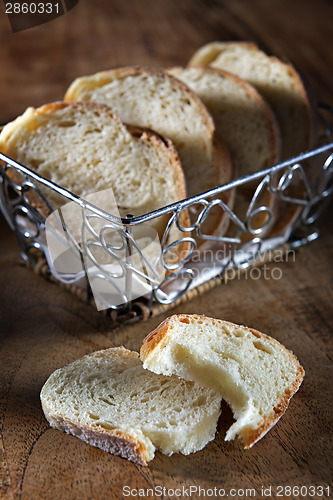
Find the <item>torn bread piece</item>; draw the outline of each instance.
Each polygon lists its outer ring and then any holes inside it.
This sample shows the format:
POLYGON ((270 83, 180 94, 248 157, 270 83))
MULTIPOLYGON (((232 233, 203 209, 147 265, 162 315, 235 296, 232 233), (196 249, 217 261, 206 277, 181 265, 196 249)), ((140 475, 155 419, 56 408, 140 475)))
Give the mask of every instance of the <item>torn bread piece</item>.
POLYGON ((44 384, 40 394, 43 411, 52 428, 64 431, 75 436, 91 445, 144 466, 153 459, 156 448, 168 455, 179 452, 186 455, 198 451, 214 438, 221 405, 221 397, 214 391, 193 382, 182 380, 175 376, 157 375, 143 368, 138 353, 120 347, 116 347, 95 352, 55 371, 44 384))
POLYGON ((169 317, 144 339, 140 354, 144 368, 165 375, 176 375, 183 379, 195 381, 218 392, 231 407, 236 421, 227 432, 225 440, 231 440, 238 436, 242 438, 246 448, 250 447, 268 431, 286 411, 290 399, 298 389, 304 376, 304 371, 295 356, 276 340, 256 330, 224 321, 203 316, 182 314, 169 317))

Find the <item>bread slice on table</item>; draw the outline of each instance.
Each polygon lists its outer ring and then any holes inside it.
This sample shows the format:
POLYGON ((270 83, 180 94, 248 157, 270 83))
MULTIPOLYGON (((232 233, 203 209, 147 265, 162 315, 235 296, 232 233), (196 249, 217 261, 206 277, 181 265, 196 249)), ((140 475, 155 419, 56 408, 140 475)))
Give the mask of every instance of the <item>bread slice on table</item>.
MULTIPOLYGON (((243 177, 254 173, 274 165, 279 161, 281 152, 280 133, 275 116, 267 103, 254 87, 244 80, 231 73, 207 66, 195 66, 186 68, 177 67, 166 70, 171 74, 186 83, 202 100, 213 117, 218 136, 224 140, 230 151, 235 162, 238 176, 243 177)), ((234 206, 236 214, 244 221, 247 209, 254 193, 258 181, 250 185, 238 187, 234 206)), ((273 211, 273 196, 266 191, 261 201, 273 211)), ((264 219, 256 222, 264 224, 264 219)))
MULTIPOLYGON (((0 135, 0 151, 53 182, 83 198, 107 189, 112 188, 120 216, 124 217, 128 214, 138 216, 186 198, 186 191, 184 175, 177 152, 170 141, 149 130, 126 126, 104 105, 93 103, 74 103, 56 102, 37 108, 28 108, 23 115, 5 126, 0 135)), ((67 202, 65 198, 46 188, 45 194, 53 210, 67 202)), ((169 217, 159 217, 150 221, 149 225, 158 231, 161 238, 169 217)), ((177 245, 173 253, 180 253, 175 258, 180 260, 184 257, 182 253, 188 251, 188 245, 177 245)), ((45 217, 49 215, 50 209, 39 200, 34 199, 36 204, 45 217)), ((189 222, 188 214, 184 210, 180 217, 182 225, 188 228, 189 222)), ((177 240, 183 234, 175 227, 168 242, 177 240)), ((107 204, 100 208, 108 210, 107 204)), ((95 203, 98 207, 98 195, 95 203)))
POLYGON ((294 355, 274 339, 253 329, 223 321, 202 316, 181 314, 169 317, 147 336, 143 343, 140 353, 144 368, 165 375, 176 375, 183 379, 195 381, 218 392, 230 406, 236 420, 226 434, 226 440, 234 439, 237 435, 242 438, 246 448, 250 447, 268 431, 286 411, 290 399, 298 389, 304 376, 304 371, 294 355))
POLYGON ((304 85, 297 71, 290 62, 284 62, 276 57, 268 55, 258 48, 257 44, 245 42, 212 42, 201 47, 192 57, 189 62, 189 66, 207 65, 234 73, 254 86, 270 105, 277 118, 281 132, 282 160, 288 159, 305 151, 311 146, 313 138, 312 114, 309 99, 304 85))
MULTIPOLYGON (((185 175, 188 196, 198 194, 230 181, 233 174, 233 167, 231 158, 228 150, 222 142, 217 140, 213 119, 205 106, 196 94, 182 82, 161 70, 137 66, 117 68, 78 78, 71 84, 65 95, 65 101, 91 101, 107 104, 125 123, 147 127, 152 129, 171 140, 178 151, 185 175)), ((208 229, 209 234, 223 233, 225 226, 225 219, 219 210, 208 229)), ((193 217, 194 221, 198 213, 194 212, 193 217)), ((225 203, 231 203, 228 196, 225 203)))
POLYGON ((186 455, 198 451, 214 438, 220 410, 221 398, 216 392, 192 382, 181 380, 175 376, 170 377, 156 374, 143 369, 138 353, 119 347, 97 351, 55 371, 48 379, 42 388, 40 396, 44 414, 52 427, 76 436, 89 444, 142 465, 152 460, 156 449, 168 455, 179 452, 186 455))

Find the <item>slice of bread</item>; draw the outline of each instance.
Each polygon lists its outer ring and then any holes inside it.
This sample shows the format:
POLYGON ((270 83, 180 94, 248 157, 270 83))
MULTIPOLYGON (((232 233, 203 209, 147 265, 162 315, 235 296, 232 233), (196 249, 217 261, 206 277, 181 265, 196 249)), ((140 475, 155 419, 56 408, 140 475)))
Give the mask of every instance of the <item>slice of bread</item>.
POLYGON ((94 446, 142 465, 146 465, 153 457, 156 448, 168 455, 179 452, 186 455, 202 449, 215 435, 217 422, 220 412, 221 398, 215 391, 202 387, 195 383, 182 380, 175 376, 169 377, 155 374, 143 369, 138 353, 120 347, 97 351, 55 371, 48 379, 42 388, 40 396, 44 414, 52 427, 71 434, 94 446))
POLYGON ((77 78, 70 86, 65 95, 65 101, 92 101, 107 104, 120 118, 125 123, 149 127, 172 141, 178 151, 185 174, 188 195, 193 196, 229 181, 232 175, 232 166, 230 156, 225 146, 218 142, 215 136, 215 127, 211 116, 201 100, 183 83, 163 71, 155 69, 142 67, 123 67, 87 76, 77 78))
POLYGON ((230 406, 236 420, 226 434, 226 440, 231 440, 238 434, 243 440, 246 448, 250 447, 263 436, 273 426, 286 410, 290 399, 298 389, 304 376, 304 371, 294 355, 274 339, 255 330, 228 322, 197 315, 187 315, 183 314, 169 317, 147 336, 143 343, 140 353, 144 368, 165 375, 176 375, 184 379, 195 381, 220 393, 230 406))
MULTIPOLYGON (((280 133, 275 116, 267 103, 254 87, 234 74, 207 66, 195 66, 186 68, 177 67, 168 69, 169 73, 186 83, 202 100, 213 117, 217 133, 226 143, 234 159, 238 176, 243 177, 272 166, 279 161, 281 152, 280 133)), ((243 222, 246 218, 246 213, 259 181, 237 187, 233 208, 236 214, 243 222)), ((271 210, 272 216, 268 224, 266 224, 267 212, 261 212, 251 221, 253 229, 264 227, 265 229, 260 233, 261 237, 268 232, 274 223, 274 196, 266 189, 258 201, 271 210)), ((246 233, 242 235, 242 243, 254 236, 246 233)))
POLYGON ((199 96, 213 117, 218 136, 223 140, 229 148, 236 163, 238 176, 242 177, 274 165, 280 159, 280 132, 274 115, 267 103, 253 86, 232 73, 205 66, 184 68, 176 67, 167 69, 168 73, 183 81, 199 96))
MULTIPOLYGON (((122 217, 127 214, 140 215, 186 197, 184 176, 177 153, 171 142, 148 130, 127 127, 105 106, 89 103, 74 103, 56 102, 37 108, 28 108, 23 115, 5 126, 0 135, 0 148, 3 153, 35 171, 42 176, 82 197, 112 187, 122 217)), ((56 193, 50 193, 50 201, 56 209, 59 205, 59 199, 56 193)))
POLYGON ((280 126, 282 143, 282 160, 288 159, 305 151, 313 144, 313 129, 309 99, 303 83, 298 73, 292 65, 277 58, 268 55, 259 49, 254 43, 240 42, 212 42, 203 46, 194 54, 189 62, 189 66, 208 65, 232 72, 252 84, 272 107, 280 126))
MULTIPOLYGON (((0 135, 0 151, 46 178, 83 198, 111 187, 121 216, 125 217, 128 213, 137 216, 186 198, 184 174, 176 150, 170 141, 149 130, 124 125, 106 106, 94 103, 72 103, 58 102, 45 105, 37 109, 29 107, 23 115, 5 126, 0 135)), ((45 194, 54 210, 68 201, 46 187, 45 194)), ((158 231, 160 238, 164 232, 169 215, 150 220, 149 225, 158 231)), ((173 252, 173 258, 176 262, 182 260, 188 251, 188 243, 175 245, 173 252)), ((174 224, 170 232, 169 243, 175 241, 183 235, 174 224)), ((48 216, 51 211, 36 198, 35 203, 44 216, 48 216)), ((188 228, 189 220, 187 212, 183 211, 180 216, 180 223, 188 228)), ((102 208, 108 212, 107 203, 102 208)), ((81 222, 79 221, 79 233, 81 230, 81 222)))

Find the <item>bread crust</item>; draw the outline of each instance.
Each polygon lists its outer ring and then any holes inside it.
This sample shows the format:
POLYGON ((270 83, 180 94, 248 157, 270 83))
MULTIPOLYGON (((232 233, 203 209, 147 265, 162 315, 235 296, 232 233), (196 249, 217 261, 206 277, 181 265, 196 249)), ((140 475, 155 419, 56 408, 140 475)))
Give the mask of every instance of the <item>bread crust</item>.
MULTIPOLYGON (((235 74, 222 69, 202 64, 195 65, 193 64, 188 66, 188 69, 192 68, 196 68, 205 72, 218 75, 222 78, 226 78, 234 82, 238 86, 243 88, 246 93, 257 105, 265 116, 267 122, 269 134, 271 138, 271 155, 267 167, 274 165, 279 160, 281 153, 281 137, 279 127, 275 116, 271 108, 256 89, 249 83, 235 74)), ((181 67, 173 67, 165 69, 166 71, 181 70, 181 67)), ((249 172, 245 172, 241 175, 248 175, 249 172)))
POLYGON ((304 145, 304 151, 313 145, 314 139, 314 129, 312 125, 312 116, 313 114, 308 96, 304 84, 300 75, 296 70, 294 66, 291 62, 286 60, 284 61, 273 55, 268 55, 259 48, 257 44, 250 42, 217 42, 209 43, 202 47, 193 55, 188 64, 188 66, 194 66, 202 64, 207 65, 212 64, 219 54, 226 50, 238 47, 242 47, 251 53, 256 55, 261 58, 265 58, 266 61, 279 66, 284 72, 290 76, 294 84, 297 88, 298 95, 300 96, 303 103, 305 113, 307 117, 306 138, 304 145))
POLYGON ((179 322, 191 323, 193 321, 212 322, 228 326, 239 326, 252 334, 259 339, 267 339, 285 352, 288 356, 297 365, 297 372, 294 380, 290 386, 286 389, 280 398, 275 402, 274 407, 270 414, 265 416, 263 420, 256 429, 249 429, 241 433, 241 437, 244 443, 246 449, 250 448, 270 430, 286 411, 291 398, 298 390, 305 375, 305 371, 298 361, 295 355, 275 339, 254 329, 241 325, 236 325, 227 321, 211 318, 201 315, 180 314, 171 316, 166 319, 144 338, 140 352, 140 357, 143 362, 160 350, 168 343, 168 339, 172 334, 173 324, 179 322))
MULTIPOLYGON (((171 140, 165 138, 156 132, 146 127, 135 126, 126 124, 127 128, 133 136, 142 138, 142 140, 150 142, 165 150, 168 155, 173 166, 176 183, 175 186, 179 201, 186 199, 186 183, 184 173, 179 158, 178 154, 171 140)), ((191 245, 188 241, 184 241, 176 246, 176 255, 173 260, 175 265, 187 258, 191 249, 191 245)), ((191 232, 183 233, 174 224, 170 231, 169 236, 167 240, 167 244, 182 238, 191 236, 191 232)), ((178 221, 181 227, 186 228, 190 227, 190 219, 188 210, 185 209, 180 212, 178 221)), ((173 214, 169 214, 165 217, 167 224, 167 219, 173 214)), ((166 275, 171 274, 167 270, 166 275)))
MULTIPOLYGON (((172 82, 176 85, 182 87, 183 91, 188 95, 191 100, 195 101, 201 112, 201 113, 205 120, 206 125, 213 137, 215 129, 213 119, 202 102, 192 90, 182 82, 160 69, 147 66, 133 65, 135 66, 126 66, 103 71, 93 74, 95 86, 89 82, 89 88, 96 88, 110 82, 114 76, 119 79, 128 77, 129 76, 138 76, 146 73, 149 75, 155 75, 160 78, 168 80, 172 82)), ((72 83, 65 93, 64 100, 65 102, 72 101, 77 101, 80 96, 80 90, 86 87, 85 77, 80 77, 75 80, 72 83)))

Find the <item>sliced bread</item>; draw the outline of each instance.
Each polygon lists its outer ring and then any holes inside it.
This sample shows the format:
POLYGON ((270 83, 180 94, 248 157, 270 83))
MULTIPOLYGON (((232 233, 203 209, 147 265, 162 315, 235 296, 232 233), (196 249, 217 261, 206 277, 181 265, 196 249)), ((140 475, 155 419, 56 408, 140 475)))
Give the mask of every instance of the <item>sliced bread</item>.
MULTIPOLYGON (((186 198, 184 174, 176 150, 170 141, 149 130, 136 127, 126 126, 105 106, 94 103, 74 103, 56 102, 37 108, 28 108, 23 115, 5 126, 0 135, 0 151, 55 183, 84 198, 112 187, 120 216, 124 217, 128 214, 138 216, 186 198)), ((57 208, 68 200, 48 189, 45 194, 53 209, 57 208)), ((162 236, 168 220, 168 216, 154 218, 148 223, 162 236)), ((188 251, 188 243, 175 245, 172 258, 177 262, 183 259, 188 251)), ((168 243, 175 241, 183 235, 174 224, 170 232, 168 243)), ((35 203, 44 216, 48 216, 51 210, 35 198, 35 203)), ((189 224, 189 219, 185 209, 180 216, 180 222, 186 228, 189 224)), ((107 201, 102 208, 108 212, 107 201)), ((98 207, 98 195, 95 203, 98 207)))
POLYGON ((280 134, 274 114, 266 102, 253 86, 232 73, 205 66, 184 68, 180 67, 168 68, 168 72, 188 85, 201 99, 213 117, 218 136, 227 144, 236 163, 238 176, 242 177, 274 165, 280 159, 280 134))
MULTIPOLYGON (((23 115, 4 127, 0 136, 0 148, 3 153, 35 171, 42 176, 82 197, 112 187, 122 216, 128 214, 139 215, 186 197, 184 176, 177 153, 171 142, 148 130, 126 127, 107 107, 93 103, 74 103, 56 102, 37 108, 28 108, 23 115)), ((59 205, 59 197, 54 193, 50 193, 50 201, 56 209, 59 205)))
POLYGON ((207 65, 232 72, 253 85, 272 107, 280 126, 282 143, 282 159, 287 159, 299 154, 306 150, 312 145, 313 129, 309 99, 303 83, 298 73, 292 65, 277 58, 266 54, 253 43, 241 42, 212 42, 201 47, 192 57, 189 63, 190 66, 207 65))
POLYGON ((43 411, 51 426, 80 438, 91 445, 144 466, 154 457, 155 448, 168 455, 179 452, 186 455, 198 451, 214 438, 220 410, 221 398, 215 391, 202 387, 195 383, 182 380, 175 376, 170 377, 156 374, 143 369, 138 353, 120 347, 97 351, 55 371, 44 384, 40 394, 43 411))
POLYGON ((197 315, 188 315, 182 314, 172 316, 160 324, 143 342, 140 353, 144 368, 159 374, 179 376, 183 379, 195 381, 218 392, 229 404, 236 420, 226 434, 226 440, 234 439, 237 434, 242 438, 246 448, 250 447, 268 431, 286 411, 290 399, 298 389, 304 376, 304 371, 294 355, 274 339, 255 330, 228 322, 197 315))
POLYGON ((142 67, 123 67, 78 78, 71 84, 65 95, 65 101, 91 101, 107 104, 120 118, 124 123, 149 127, 172 141, 178 151, 185 174, 188 196, 195 195, 229 181, 232 174, 232 167, 230 157, 225 146, 218 142, 215 136, 215 127, 212 117, 200 99, 183 83, 163 71, 155 69, 142 67))

